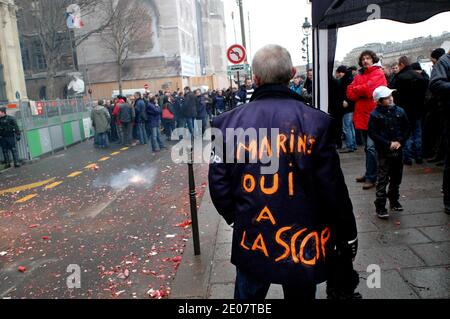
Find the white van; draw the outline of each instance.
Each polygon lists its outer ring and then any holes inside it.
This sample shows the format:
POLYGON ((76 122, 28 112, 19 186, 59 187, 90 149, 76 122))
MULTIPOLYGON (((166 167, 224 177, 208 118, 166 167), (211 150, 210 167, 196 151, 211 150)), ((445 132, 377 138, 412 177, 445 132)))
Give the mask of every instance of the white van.
MULTIPOLYGON (((146 90, 142 88, 143 89, 130 89, 122 90, 122 95, 126 97, 133 96, 136 92, 140 92, 142 95, 146 93, 147 92, 146 90)), ((119 90, 114 90, 112 93, 112 99, 116 98, 119 94, 120 95, 119 90)))

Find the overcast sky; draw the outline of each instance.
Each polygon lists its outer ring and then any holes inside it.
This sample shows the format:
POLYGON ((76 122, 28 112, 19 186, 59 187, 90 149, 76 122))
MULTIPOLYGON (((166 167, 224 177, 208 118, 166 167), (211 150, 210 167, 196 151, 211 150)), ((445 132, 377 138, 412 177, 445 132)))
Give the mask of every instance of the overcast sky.
MULTIPOLYGON (((247 46, 252 55, 260 48, 269 43, 282 45, 290 51, 295 65, 307 64, 302 59, 302 43, 303 35, 301 27, 306 17, 311 21, 311 5, 307 4, 307 0, 244 0, 245 24, 247 31, 247 46), (251 39, 248 38, 248 13, 250 13, 251 31, 251 39)), ((337 54, 336 58, 341 61, 346 54, 354 48, 372 42, 400 41, 428 35, 440 35, 444 31, 450 31, 450 11, 433 17, 427 21, 413 25, 384 20, 376 20, 345 28, 339 30, 337 54)), ((234 11, 237 40, 241 44, 241 34, 239 10, 235 0, 223 0, 225 5, 225 11, 227 31, 227 44, 231 45, 235 43, 232 13, 234 11)))

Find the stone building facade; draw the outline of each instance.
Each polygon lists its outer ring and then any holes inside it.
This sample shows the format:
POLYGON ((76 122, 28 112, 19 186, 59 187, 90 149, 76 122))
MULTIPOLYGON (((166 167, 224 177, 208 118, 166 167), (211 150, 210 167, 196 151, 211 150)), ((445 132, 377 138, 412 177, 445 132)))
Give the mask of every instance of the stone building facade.
MULTIPOLYGON (((173 90, 187 86, 198 86, 205 85, 213 88, 226 87, 228 83, 226 75, 226 43, 223 0, 142 0, 147 8, 152 27, 147 37, 150 44, 145 49, 131 53, 123 68, 123 89, 140 89, 147 83, 152 91, 167 89, 173 90)), ((85 72, 87 76, 86 80, 91 87, 95 98, 111 98, 112 91, 118 89, 117 76, 117 67, 114 61, 114 56, 105 46, 100 35, 93 35, 77 48, 77 53, 80 70, 85 72)), ((85 19, 86 29, 91 25, 95 25, 95 15, 85 19)))
POLYGON ((16 12, 17 8, 13 0, 0 0, 0 102, 15 101, 19 97, 23 99, 27 98, 27 92, 24 78, 18 32, 16 17, 16 12))

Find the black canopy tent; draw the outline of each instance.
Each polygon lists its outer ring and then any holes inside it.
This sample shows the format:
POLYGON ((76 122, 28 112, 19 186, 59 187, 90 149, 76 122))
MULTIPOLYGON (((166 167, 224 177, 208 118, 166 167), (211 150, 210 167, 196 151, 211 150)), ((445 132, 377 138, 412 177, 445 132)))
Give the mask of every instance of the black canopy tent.
POLYGON ((384 0, 312 0, 313 40, 314 59, 313 63, 314 67, 314 105, 328 112, 329 98, 329 88, 328 83, 332 76, 335 58, 337 39, 337 29, 374 19, 385 19, 397 21, 405 23, 418 23, 426 20, 439 13, 450 11, 450 0, 394 0, 388 1, 384 0))

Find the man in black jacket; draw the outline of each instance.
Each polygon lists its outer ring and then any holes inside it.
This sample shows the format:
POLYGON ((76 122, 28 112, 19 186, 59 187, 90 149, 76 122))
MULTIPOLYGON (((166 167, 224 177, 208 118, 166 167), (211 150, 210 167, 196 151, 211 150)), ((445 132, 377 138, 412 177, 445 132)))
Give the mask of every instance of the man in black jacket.
POLYGON ((450 151, 449 153, 450 145, 450 129, 448 126, 450 119, 450 50, 449 53, 441 57, 433 69, 430 81, 430 88, 434 94, 435 94, 440 98, 443 103, 445 115, 447 122, 446 132, 445 134, 447 142, 447 151, 445 163, 443 187, 444 193, 444 198, 445 212, 450 215, 450 151))
POLYGON ((333 120, 329 115, 307 105, 302 97, 290 90, 288 86, 297 71, 293 67, 291 57, 287 50, 277 45, 268 45, 257 52, 253 60, 254 79, 257 87, 249 103, 215 118, 212 125, 214 132, 213 158, 209 173, 209 184, 212 201, 219 212, 229 224, 234 226, 231 261, 237 268, 235 299, 264 299, 272 282, 283 285, 285 298, 297 300, 304 298, 315 299, 316 285, 327 280, 330 257, 336 246, 347 252, 350 259, 355 257, 357 249, 357 229, 352 205, 341 168, 334 138, 333 120))
POLYGON ((0 107, 0 146, 2 149, 5 164, 5 168, 11 168, 9 152, 13 153, 12 154, 14 165, 16 168, 20 167, 19 158, 17 148, 16 141, 20 140, 21 134, 16 120, 14 117, 7 115, 6 107, 0 107))
POLYGON ((397 90, 394 94, 394 97, 396 104, 403 108, 406 113, 410 123, 411 136, 404 147, 404 165, 412 165, 412 158, 415 158, 417 164, 423 164, 422 147, 422 120, 424 105, 424 99, 427 89, 426 80, 419 74, 414 71, 411 66, 410 59, 403 55, 399 60, 399 68, 400 70, 396 78, 395 84, 393 88, 397 90))

